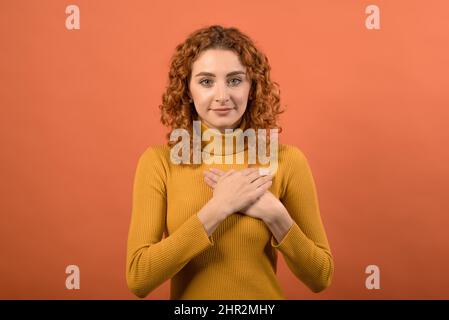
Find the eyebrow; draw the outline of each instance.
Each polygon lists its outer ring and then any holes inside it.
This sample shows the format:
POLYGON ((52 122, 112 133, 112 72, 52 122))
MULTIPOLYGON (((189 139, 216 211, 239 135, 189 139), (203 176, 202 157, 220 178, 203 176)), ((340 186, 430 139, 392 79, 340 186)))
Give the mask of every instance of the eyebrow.
MULTIPOLYGON (((197 76, 194 77, 203 76, 208 76, 215 77, 215 74, 208 72, 201 72, 195 75, 197 76)), ((227 76, 231 76, 239 74, 247 75, 246 74, 244 71, 234 71, 229 73, 228 72, 227 76)))

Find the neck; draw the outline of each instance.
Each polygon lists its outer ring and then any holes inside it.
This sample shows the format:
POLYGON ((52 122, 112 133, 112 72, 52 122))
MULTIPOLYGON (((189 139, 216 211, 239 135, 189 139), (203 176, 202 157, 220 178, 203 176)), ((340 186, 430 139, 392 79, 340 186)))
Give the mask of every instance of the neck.
MULTIPOLYGON (((240 128, 244 121, 243 117, 242 116, 232 127, 226 128, 216 128, 210 125, 206 122, 203 120, 201 121, 202 125, 204 125, 205 130, 207 129, 216 130, 218 131, 223 135, 239 128, 240 128)), ((199 121, 201 120, 196 120, 199 121)), ((242 129, 244 129, 243 127, 242 129)))
POLYGON ((236 129, 229 128, 220 130, 213 128, 208 127, 204 122, 201 122, 200 129, 201 127, 201 137, 199 137, 201 142, 201 150, 211 155, 224 155, 235 154, 243 151, 247 149, 247 145, 243 136, 246 124, 245 118, 244 120, 243 117, 236 129))

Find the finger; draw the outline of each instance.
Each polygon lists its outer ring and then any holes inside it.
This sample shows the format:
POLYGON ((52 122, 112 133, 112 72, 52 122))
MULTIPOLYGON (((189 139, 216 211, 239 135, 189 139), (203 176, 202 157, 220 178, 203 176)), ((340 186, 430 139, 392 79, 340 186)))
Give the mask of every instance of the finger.
POLYGON ((257 169, 246 176, 248 177, 250 183, 251 183, 260 178, 261 177, 258 170, 257 169))
POLYGON ((255 181, 254 182, 255 187, 258 188, 262 187, 264 185, 269 182, 271 183, 272 181, 273 176, 271 175, 266 175, 268 176, 263 176, 258 179, 255 181))
POLYGON ((271 174, 270 169, 268 168, 259 168, 259 173, 262 177, 263 176, 271 174))
POLYGON ((214 177, 216 181, 217 180, 222 176, 226 173, 225 172, 221 170, 215 169, 209 169, 209 171, 207 171, 208 175, 208 176, 213 177, 214 177))
POLYGON ((244 176, 245 174, 245 176, 250 174, 256 171, 258 171, 258 168, 244 168, 246 169, 242 169, 241 171, 244 176))
POLYGON ((221 170, 214 168, 210 168, 209 170, 215 174, 220 175, 218 176, 222 176, 225 172, 221 170))
POLYGON ((207 177, 205 177, 205 181, 211 188, 215 188, 216 184, 216 182, 207 177))
POLYGON ((204 173, 205 177, 206 177, 215 182, 217 182, 219 180, 219 176, 218 176, 215 174, 214 173, 205 171, 204 173))
POLYGON ((227 171, 223 176, 228 176, 233 174, 237 171, 235 169, 231 169, 227 171))
POLYGON ((204 179, 205 183, 211 187, 212 187, 212 182, 209 178, 205 176, 204 179))
POLYGON ((272 181, 268 181, 266 182, 254 191, 256 196, 256 199, 258 199, 271 187, 272 183, 272 181))
POLYGON ((219 181, 224 178, 228 177, 232 175, 237 171, 233 169, 231 169, 221 176, 220 176, 218 181, 219 181))

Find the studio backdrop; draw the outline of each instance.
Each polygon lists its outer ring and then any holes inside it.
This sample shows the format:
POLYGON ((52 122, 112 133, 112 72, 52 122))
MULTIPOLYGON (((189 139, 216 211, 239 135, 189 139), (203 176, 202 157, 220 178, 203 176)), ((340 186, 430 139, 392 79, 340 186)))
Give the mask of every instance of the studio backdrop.
MULTIPOLYGON (((260 0, 216 2, 212 1, 34 0, 0 0, 0 105, 1 109, 0 299, 138 299, 127 288, 125 273, 126 245, 131 215, 133 181, 139 156, 150 146, 166 143, 167 128, 161 124, 159 106, 167 84, 170 59, 176 46, 194 30, 214 24, 237 28, 251 37, 270 62, 272 79, 280 85, 282 106, 280 142, 298 147, 307 157, 315 180, 321 215, 334 259, 335 269, 332 284, 321 293, 313 293, 295 277, 279 253, 277 275, 287 299, 449 299, 449 285, 449 196, 449 129, 449 26, 447 1, 336 1, 260 0)), ((167 281, 148 295, 147 299, 168 299, 171 284, 167 281)))

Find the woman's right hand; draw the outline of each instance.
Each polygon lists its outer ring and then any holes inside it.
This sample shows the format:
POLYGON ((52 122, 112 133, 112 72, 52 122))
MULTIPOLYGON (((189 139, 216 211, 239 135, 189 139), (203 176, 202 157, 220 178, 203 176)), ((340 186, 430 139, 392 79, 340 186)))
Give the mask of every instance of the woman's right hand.
POLYGON ((272 175, 261 176, 258 168, 248 168, 246 169, 237 171, 233 169, 230 170, 220 177, 213 191, 213 200, 227 216, 236 212, 241 211, 250 206, 260 198, 270 187, 272 183, 272 175))

